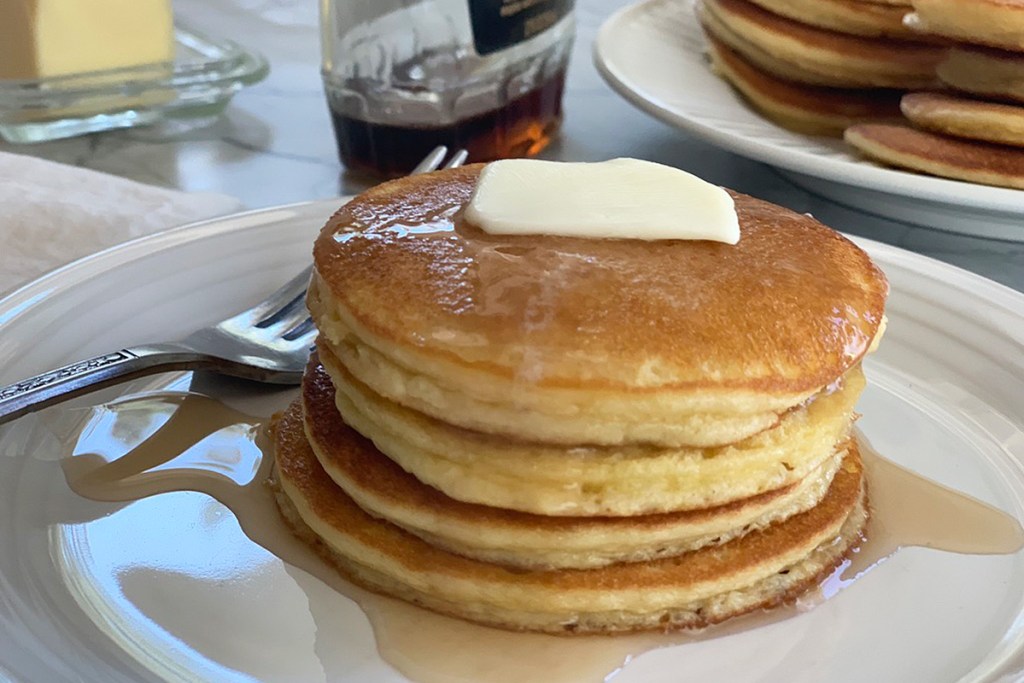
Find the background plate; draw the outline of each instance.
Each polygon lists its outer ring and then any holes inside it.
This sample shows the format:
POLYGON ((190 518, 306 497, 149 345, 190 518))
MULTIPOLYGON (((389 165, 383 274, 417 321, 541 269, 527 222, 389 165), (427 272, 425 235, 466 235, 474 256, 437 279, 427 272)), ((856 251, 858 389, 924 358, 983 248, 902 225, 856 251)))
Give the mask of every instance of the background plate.
POLYGON ((635 106, 663 121, 732 152, 779 167, 795 183, 836 202, 888 218, 974 236, 1024 241, 1024 191, 973 184, 884 168, 858 158, 841 140, 806 136, 780 128, 751 110, 730 86, 711 72, 706 61, 704 38, 695 13, 696 0, 647 0, 618 11, 604 23, 595 42, 594 57, 597 67, 609 84, 635 106))
MULTIPOLYGON (((368 623, 354 603, 247 541, 228 510, 202 494, 176 492, 121 506, 79 499, 66 488, 58 463, 59 437, 50 426, 74 406, 62 406, 0 427, 0 677, 18 681, 321 681, 333 683, 391 683, 404 680, 378 657, 368 623)), ((1021 680, 1024 648, 1024 556, 967 556, 915 548, 901 551, 830 601, 799 616, 735 635, 650 652, 637 658, 615 678, 615 683, 679 683, 683 671, 687 680, 860 683, 1021 680)), ((972 274, 889 246, 858 239, 887 273, 892 283, 888 330, 880 350, 866 364, 870 385, 859 406, 866 435, 885 455, 921 473, 1024 518, 1024 419, 1024 296, 972 274)), ((135 343, 177 336, 258 300, 308 262, 312 237, 339 202, 335 200, 234 216, 145 238, 72 264, 0 300, 0 385, 75 359, 135 343)), ((245 410, 265 415, 283 406, 293 393, 224 381, 211 389, 245 410)))

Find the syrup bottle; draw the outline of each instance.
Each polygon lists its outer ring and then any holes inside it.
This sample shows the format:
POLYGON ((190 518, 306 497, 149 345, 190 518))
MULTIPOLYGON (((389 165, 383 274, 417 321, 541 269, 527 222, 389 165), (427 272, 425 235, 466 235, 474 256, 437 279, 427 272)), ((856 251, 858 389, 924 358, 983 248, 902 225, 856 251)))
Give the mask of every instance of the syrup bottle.
POLYGON ((321 0, 321 19, 324 83, 341 160, 346 167, 383 176, 407 174, 436 144, 468 149, 472 161, 535 155, 546 146, 561 124, 563 84, 574 35, 573 0, 321 0))

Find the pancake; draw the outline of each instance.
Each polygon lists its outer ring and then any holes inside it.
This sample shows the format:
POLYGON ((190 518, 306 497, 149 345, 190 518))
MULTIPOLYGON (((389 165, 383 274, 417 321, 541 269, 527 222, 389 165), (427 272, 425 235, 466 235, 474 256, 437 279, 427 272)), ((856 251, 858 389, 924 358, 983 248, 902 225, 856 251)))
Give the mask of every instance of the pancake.
POLYGON ((603 632, 698 627, 794 598, 830 571, 859 539, 867 517, 861 464, 853 441, 822 503, 807 511, 730 542, 670 558, 589 569, 526 571, 470 559, 438 549, 409 533, 367 514, 336 486, 317 461, 304 436, 300 406, 293 404, 275 428, 276 463, 273 484, 282 513, 294 530, 356 583, 443 613, 502 628, 563 633, 603 632))
POLYGON ((750 0, 768 11, 801 23, 842 33, 872 37, 889 37, 915 40, 921 36, 918 32, 903 25, 903 18, 908 10, 903 6, 870 3, 857 0, 750 0))
POLYGON ((941 36, 965 43, 979 44, 1016 51, 1024 51, 1024 3, 1020 0, 913 0, 914 12, 905 18, 907 26, 922 33, 941 36))
POLYGON ((991 98, 1024 103, 1024 53, 1017 53, 966 46, 958 46, 951 49, 944 60, 938 65, 937 72, 943 82, 958 90, 991 98))
POLYGON ((906 127, 877 124, 862 124, 849 128, 845 135, 846 141, 871 158, 893 166, 958 180, 1011 188, 1024 189, 1024 149, 950 137, 906 127))
POLYGON ((858 247, 811 218, 734 192, 742 236, 737 246, 703 241, 596 240, 566 237, 489 235, 462 220, 460 211, 472 194, 480 165, 405 178, 377 186, 349 202, 329 220, 314 246, 315 273, 308 303, 324 344, 356 379, 387 400, 461 427, 522 440, 577 446, 639 444, 706 447, 732 444, 778 424, 781 414, 813 396, 860 361, 879 330, 887 288, 885 278, 858 247))
POLYGON ((878 5, 883 5, 893 7, 912 8, 912 0, 853 0, 859 4, 878 5))
MULTIPOLYGON (((517 512, 487 505, 460 502, 421 482, 375 448, 372 443, 342 421, 334 405, 334 388, 325 370, 314 359, 303 380, 302 407, 304 433, 318 461, 333 481, 365 511, 403 528, 433 545, 461 555, 505 565, 534 568, 589 567, 675 555, 710 544, 722 543, 813 507, 824 495, 845 452, 828 451, 828 457, 805 475, 777 489, 721 506, 681 513, 617 517, 557 517, 517 512)), ((539 470, 532 462, 522 464, 528 475, 539 470)), ((601 461, 592 464, 600 469, 601 461)))
POLYGON ((825 75, 819 72, 806 69, 792 62, 786 61, 766 51, 760 45, 752 43, 738 33, 734 31, 707 8, 702 2, 699 6, 699 19, 706 35, 741 55, 748 63, 762 71, 783 80, 800 84, 828 87, 842 87, 847 89, 865 86, 858 82, 850 84, 832 75, 825 75))
POLYGON ((914 89, 926 88, 936 83, 935 66, 944 55, 944 48, 911 41, 850 35, 807 25, 775 14, 744 0, 703 0, 701 18, 706 30, 761 69, 786 80, 824 86, 914 89))
MULTIPOLYGON (((307 304, 320 332, 319 346, 329 350, 357 380, 385 398, 466 429, 501 435, 510 439, 547 442, 565 445, 619 445, 638 442, 674 446, 715 446, 735 442, 775 426, 790 403, 798 403, 812 396, 811 392, 757 402, 756 394, 739 398, 750 412, 717 410, 713 392, 701 397, 693 392, 647 390, 628 395, 628 389, 618 392, 545 386, 512 377, 489 377, 477 366, 446 366, 443 358, 412 358, 407 365, 393 359, 408 352, 402 347, 388 346, 385 340, 372 339, 373 345, 361 342, 368 332, 352 330, 340 304, 315 273, 309 289, 307 304)), ((522 356, 520 362, 528 366, 540 362, 540 348, 523 343, 521 349, 532 356, 522 356)), ((570 359, 569 351, 557 361, 570 359)))
POLYGON ((687 449, 644 446, 566 447, 510 439, 462 429, 385 400, 354 379, 328 349, 322 347, 319 356, 337 392, 335 408, 347 422, 405 470, 454 499, 544 515, 571 516, 622 516, 704 508, 730 503, 795 484, 821 466, 849 431, 853 409, 865 381, 859 367, 850 370, 838 385, 803 406, 788 412, 777 427, 732 445, 710 449, 687 449))
POLYGON ((899 104, 901 92, 892 90, 858 90, 833 88, 795 83, 778 78, 747 63, 741 55, 709 34, 709 53, 714 69, 740 92, 751 106, 767 118, 787 129, 806 134, 841 137, 846 128, 856 123, 866 121, 894 121, 899 119, 899 104))
POLYGON ((941 93, 909 93, 902 99, 901 107, 904 114, 915 126, 952 136, 1020 147, 1024 147, 1024 107, 983 101, 941 93))

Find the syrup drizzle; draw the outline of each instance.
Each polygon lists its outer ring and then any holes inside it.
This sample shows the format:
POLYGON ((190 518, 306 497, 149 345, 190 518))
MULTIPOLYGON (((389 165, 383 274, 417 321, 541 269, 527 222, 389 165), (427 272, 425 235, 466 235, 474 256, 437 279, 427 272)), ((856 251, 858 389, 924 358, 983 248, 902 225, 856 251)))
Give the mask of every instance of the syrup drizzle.
POLYGON ((84 498, 123 503, 170 491, 197 491, 211 496, 231 510, 250 539, 290 565, 303 570, 358 604, 370 621, 381 658, 416 683, 519 683, 525 680, 544 680, 551 683, 608 682, 637 656, 654 649, 729 635, 790 618, 828 599, 904 546, 921 546, 954 552, 991 554, 1012 553, 1024 546, 1024 532, 1017 520, 997 509, 934 483, 881 457, 859 434, 873 514, 868 539, 829 578, 794 604, 751 614, 699 631, 611 636, 566 637, 505 632, 438 615, 394 599, 373 594, 349 583, 292 534, 280 517, 270 489, 265 485, 273 464, 263 420, 237 411, 200 394, 163 392, 125 398, 92 411, 61 463, 70 488, 84 498), (134 446, 124 433, 145 420, 147 415, 164 423, 134 446))

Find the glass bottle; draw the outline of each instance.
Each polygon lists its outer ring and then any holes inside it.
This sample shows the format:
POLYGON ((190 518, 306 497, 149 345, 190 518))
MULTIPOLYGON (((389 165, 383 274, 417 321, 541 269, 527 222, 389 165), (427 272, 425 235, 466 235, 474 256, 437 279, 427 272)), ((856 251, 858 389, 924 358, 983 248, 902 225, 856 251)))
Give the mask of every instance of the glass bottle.
POLYGON ((387 176, 406 174, 437 144, 468 148, 471 161, 534 155, 545 147, 561 123, 563 85, 574 33, 572 0, 321 0, 323 77, 341 160, 349 168, 387 176))

